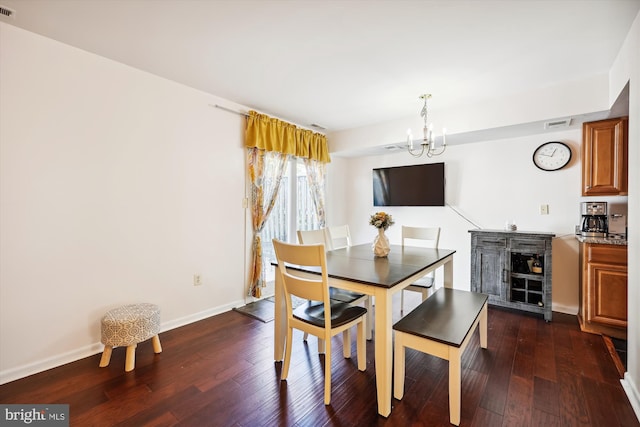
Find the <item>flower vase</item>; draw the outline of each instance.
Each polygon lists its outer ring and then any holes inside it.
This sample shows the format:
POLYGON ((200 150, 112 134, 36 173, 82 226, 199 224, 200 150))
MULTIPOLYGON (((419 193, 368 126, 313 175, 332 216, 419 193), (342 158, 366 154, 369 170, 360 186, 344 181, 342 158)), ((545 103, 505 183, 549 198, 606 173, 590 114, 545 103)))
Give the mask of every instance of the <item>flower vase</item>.
POLYGON ((385 230, 382 228, 378 228, 378 234, 375 238, 372 246, 373 252, 376 257, 385 257, 389 254, 390 250, 389 240, 385 234, 385 230))

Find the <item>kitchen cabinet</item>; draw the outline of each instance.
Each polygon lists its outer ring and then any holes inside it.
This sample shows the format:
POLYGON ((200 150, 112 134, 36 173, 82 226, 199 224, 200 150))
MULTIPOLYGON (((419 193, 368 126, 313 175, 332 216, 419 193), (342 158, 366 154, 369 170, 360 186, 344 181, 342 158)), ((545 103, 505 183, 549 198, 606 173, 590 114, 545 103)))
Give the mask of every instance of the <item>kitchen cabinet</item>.
POLYGON ((488 304, 541 314, 547 322, 552 320, 552 239, 555 234, 547 233, 492 230, 470 230, 471 236, 471 290, 489 295, 488 304))
POLYGON ((628 189, 628 141, 627 137, 629 120, 625 117, 620 118, 583 123, 582 169, 582 196, 627 195, 628 189))
POLYGON ((591 243, 580 243, 580 304, 578 318, 581 329, 586 332, 602 334, 626 340, 627 322, 627 245, 622 245, 591 243))

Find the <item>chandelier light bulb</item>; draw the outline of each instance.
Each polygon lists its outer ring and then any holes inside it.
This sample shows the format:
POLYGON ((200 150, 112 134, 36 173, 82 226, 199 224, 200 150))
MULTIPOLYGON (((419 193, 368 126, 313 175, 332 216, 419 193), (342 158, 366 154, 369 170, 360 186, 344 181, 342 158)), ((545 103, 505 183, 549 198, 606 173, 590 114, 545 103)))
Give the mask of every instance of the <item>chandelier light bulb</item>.
POLYGON ((407 129, 407 145, 411 148, 409 149, 413 149, 413 139, 411 129, 407 129))

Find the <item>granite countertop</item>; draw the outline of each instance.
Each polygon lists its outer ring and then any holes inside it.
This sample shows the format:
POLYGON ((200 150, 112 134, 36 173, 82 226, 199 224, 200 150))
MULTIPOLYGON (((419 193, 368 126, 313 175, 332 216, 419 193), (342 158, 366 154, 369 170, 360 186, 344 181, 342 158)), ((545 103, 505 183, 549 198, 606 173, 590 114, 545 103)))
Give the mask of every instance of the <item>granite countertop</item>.
POLYGON ((616 245, 620 245, 627 246, 627 240, 619 238, 601 237, 587 237, 580 235, 575 235, 577 240, 582 243, 603 244, 616 245))

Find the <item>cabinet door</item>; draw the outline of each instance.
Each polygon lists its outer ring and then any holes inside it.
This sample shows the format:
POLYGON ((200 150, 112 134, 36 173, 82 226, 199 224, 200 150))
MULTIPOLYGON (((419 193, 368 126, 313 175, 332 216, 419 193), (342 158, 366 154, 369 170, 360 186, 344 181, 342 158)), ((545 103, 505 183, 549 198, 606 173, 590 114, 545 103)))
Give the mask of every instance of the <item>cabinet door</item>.
POLYGON ((623 327, 627 327, 627 268, 623 265, 616 265, 596 263, 588 263, 588 282, 587 321, 598 323, 608 326, 623 327))
POLYGON ((583 185, 582 196, 597 195, 627 195, 627 119, 623 118, 586 123, 583 124, 582 179, 583 185))
POLYGON ((490 301, 505 301, 506 296, 505 293, 506 259, 506 250, 502 249, 485 247, 477 247, 473 257, 475 257, 474 286, 476 292, 480 292, 489 295, 490 301))

